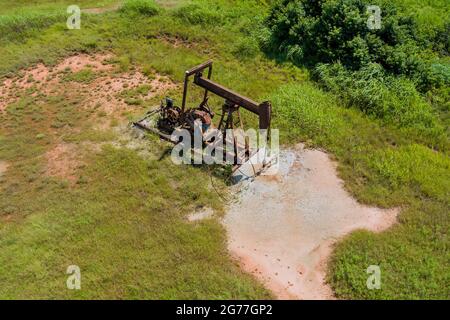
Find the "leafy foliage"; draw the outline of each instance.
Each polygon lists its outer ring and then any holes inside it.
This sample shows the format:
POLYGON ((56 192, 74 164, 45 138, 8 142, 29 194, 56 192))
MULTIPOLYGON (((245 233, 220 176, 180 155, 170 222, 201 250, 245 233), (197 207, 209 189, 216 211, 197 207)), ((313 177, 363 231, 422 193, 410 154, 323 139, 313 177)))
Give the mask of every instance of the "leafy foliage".
POLYGON ((417 24, 413 17, 400 14, 395 6, 388 2, 383 2, 381 6, 382 22, 380 30, 367 27, 370 13, 367 8, 367 4, 362 0, 335 0, 331 1, 287 0, 278 0, 267 19, 271 34, 266 44, 269 49, 277 50, 295 63, 315 65, 319 63, 330 63, 340 61, 346 68, 359 69, 371 62, 380 64, 387 71, 393 74, 404 75, 417 79, 423 87, 435 85, 430 67, 422 57, 424 46, 417 24))
POLYGON ((433 48, 445 53, 447 46, 445 32, 436 32, 436 42, 430 41, 412 16, 401 13, 395 5, 386 1, 377 2, 381 9, 381 28, 377 29, 369 28, 368 23, 371 14, 365 1, 361 0, 278 0, 273 6, 266 20, 268 28, 261 33, 262 43, 266 51, 296 64, 305 65, 313 69, 313 73, 324 87, 343 97, 350 105, 355 106, 369 114, 374 115, 402 127, 416 127, 432 129, 427 134, 435 135, 443 131, 437 123, 431 107, 425 103, 419 93, 446 86, 450 83, 450 72, 448 66, 437 58, 437 54, 433 52, 433 48))

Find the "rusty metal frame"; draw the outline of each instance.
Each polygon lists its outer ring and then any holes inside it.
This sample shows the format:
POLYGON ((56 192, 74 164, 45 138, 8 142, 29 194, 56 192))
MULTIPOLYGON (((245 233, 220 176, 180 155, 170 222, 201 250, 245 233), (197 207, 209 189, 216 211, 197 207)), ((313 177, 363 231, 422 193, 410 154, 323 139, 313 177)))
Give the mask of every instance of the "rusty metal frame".
MULTIPOLYGON (((212 73, 212 66, 213 62, 212 60, 208 60, 208 61, 189 70, 185 71, 184 87, 182 105, 182 109, 181 107, 183 114, 185 111, 187 95, 188 90, 189 78, 193 75, 201 74, 202 73, 204 69, 208 68, 208 79, 211 79, 212 73)), ((204 98, 204 100, 206 100, 208 95, 208 91, 209 90, 205 89, 204 98)))
POLYGON ((271 112, 272 110, 270 102, 266 101, 260 104, 225 87, 211 80, 212 72, 212 67, 213 61, 209 59, 208 61, 197 66, 185 72, 185 76, 183 96, 182 107, 182 111, 184 114, 185 110, 188 88, 189 78, 194 75, 194 84, 195 84, 205 89, 204 97, 204 101, 207 99, 209 91, 255 114, 259 116, 259 129, 270 129, 271 119, 271 112), (203 71, 208 68, 208 74, 207 78, 203 78, 203 71))

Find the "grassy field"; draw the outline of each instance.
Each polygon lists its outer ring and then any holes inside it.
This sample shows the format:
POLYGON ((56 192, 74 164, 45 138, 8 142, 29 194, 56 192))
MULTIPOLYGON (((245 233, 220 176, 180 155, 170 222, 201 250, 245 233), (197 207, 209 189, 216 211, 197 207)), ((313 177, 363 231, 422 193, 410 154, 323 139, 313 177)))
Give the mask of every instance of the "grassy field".
POLYGON ((29 11, 37 11, 48 12, 52 10, 58 10, 56 9, 64 10, 70 5, 75 4, 82 8, 99 8, 104 7, 120 2, 116 0, 82 0, 74 2, 67 0, 60 0, 56 1, 48 0, 3 0, 1 3, 0 14, 4 15, 9 14, 7 15, 29 11))
MULTIPOLYGON (((115 57, 111 63, 122 73, 137 67, 149 76, 155 73, 169 77, 174 83, 181 84, 184 70, 209 58, 215 61, 214 79, 255 100, 270 99, 274 106, 274 127, 280 129, 282 144, 292 144, 302 141, 311 146, 324 148, 339 162, 338 169, 347 189, 361 202, 379 206, 403 208, 398 225, 381 235, 360 231, 352 234, 338 244, 329 269, 328 280, 339 298, 376 299, 410 298, 415 299, 449 299, 450 163, 447 140, 438 148, 415 132, 395 127, 347 106, 337 97, 320 89, 310 78, 308 70, 271 60, 259 50, 255 32, 268 10, 265 1, 194 0, 189 2, 158 1, 157 12, 130 9, 82 16, 81 30, 68 30, 65 26, 65 1, 0 1, 0 78, 20 76, 22 69, 40 62, 52 66, 65 57, 78 53, 110 52, 115 57), (382 290, 366 290, 367 265, 379 264, 382 270, 382 290), (52 9, 61 12, 54 17, 52 9)), ((10 104, 0 116, 0 160, 9 163, 8 169, 0 181, 0 298, 111 298, 124 299, 271 298, 270 293, 248 275, 242 273, 227 255, 224 230, 216 219, 193 224, 186 223, 186 215, 199 207, 208 206, 222 214, 224 205, 211 186, 211 178, 207 171, 200 168, 176 166, 163 156, 168 146, 152 138, 141 149, 150 150, 146 158, 116 143, 122 139, 116 128, 94 129, 94 120, 102 117, 79 107, 87 102, 87 93, 62 89, 50 95, 36 94, 30 89, 17 92, 17 102, 10 104), (76 145, 85 164, 76 169, 78 178, 74 183, 45 175, 45 154, 62 142, 76 145), (69 264, 79 265, 82 272, 82 291, 66 290, 66 269, 69 264), (95 143, 103 145, 99 153, 92 153, 86 146, 95 143)), ((420 1, 399 1, 423 17, 431 16, 444 21, 450 5, 444 1, 430 1, 423 7, 420 1)), ((97 75, 86 73, 68 76, 68 81, 90 81, 97 75)), ((448 108, 442 100, 436 108, 437 121, 444 121, 448 108)), ((87 7, 109 5, 115 1, 82 1, 87 7)), ((124 117, 130 119, 143 113, 145 106, 138 106, 124 117)), ((226 193, 223 179, 213 178, 217 187, 226 193)), ((179 102, 182 94, 179 89, 173 92, 179 102)))

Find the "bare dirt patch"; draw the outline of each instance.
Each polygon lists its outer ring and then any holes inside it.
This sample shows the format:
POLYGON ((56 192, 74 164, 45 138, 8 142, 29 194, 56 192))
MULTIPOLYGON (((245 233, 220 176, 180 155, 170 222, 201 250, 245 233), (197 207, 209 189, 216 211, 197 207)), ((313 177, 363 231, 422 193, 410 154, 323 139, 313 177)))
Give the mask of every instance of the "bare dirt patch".
POLYGON ((143 94, 139 94, 135 97, 143 101, 149 100, 157 96, 162 95, 171 90, 178 88, 169 78, 159 75, 155 75, 154 79, 150 79, 139 71, 134 71, 112 76, 106 75, 98 78, 90 84, 84 85, 82 83, 80 90, 84 90, 89 94, 83 107, 90 109, 95 109, 103 114, 102 118, 97 119, 97 129, 105 129, 109 127, 112 119, 117 118, 124 118, 124 113, 133 111, 140 106, 132 105, 128 104, 126 99, 120 95, 123 92, 135 89, 141 86, 148 86, 148 91, 143 94))
POLYGON ((75 144, 60 143, 46 153, 47 165, 46 175, 61 178, 69 181, 72 183, 76 182, 77 178, 76 173, 77 168, 79 168, 82 163, 79 157, 79 153, 77 152, 77 148, 75 144))
POLYGON ((110 54, 97 54, 93 55, 83 54, 78 54, 73 56, 72 56, 65 59, 54 68, 51 70, 54 72, 59 72, 64 71, 68 69, 73 72, 78 72, 88 67, 97 72, 102 71, 109 71, 113 70, 113 65, 107 63, 107 60, 113 56, 110 54))
POLYGON ((259 279, 281 299, 334 299, 333 292, 325 282, 327 261, 332 251, 332 246, 337 240, 355 229, 366 229, 378 232, 386 229, 396 222, 398 209, 386 210, 362 205, 350 196, 343 186, 343 182, 338 178, 335 163, 331 161, 326 153, 316 150, 307 150, 300 146, 295 149, 282 152, 280 170, 277 176, 259 176, 239 193, 239 201, 231 205, 223 221, 229 236, 229 250, 240 262, 244 270, 255 275, 259 279))
POLYGON ((118 74, 116 67, 109 62, 113 56, 107 53, 92 55, 80 54, 66 58, 54 67, 50 67, 40 64, 22 71, 19 76, 4 80, 0 87, 0 112, 4 110, 8 105, 17 101, 19 96, 27 89, 34 87, 34 92, 30 95, 35 96, 40 93, 47 95, 57 94, 59 92, 71 92, 82 100, 81 107, 88 109, 94 108, 97 113, 102 113, 101 119, 97 119, 98 126, 101 130, 109 127, 110 120, 116 117, 120 118, 125 111, 133 111, 137 106, 129 105, 120 94, 126 90, 130 90, 142 86, 148 86, 148 91, 143 94, 139 93, 139 98, 143 101, 154 98, 155 96, 164 95, 167 91, 179 88, 169 78, 155 73, 150 79, 138 70, 118 74), (65 74, 80 72, 84 70, 88 70, 94 73, 95 79, 86 82, 66 81, 62 80, 65 74))
POLYGON ((0 161, 0 177, 5 173, 9 166, 9 164, 8 163, 4 161, 0 161))
POLYGON ((149 91, 139 97, 145 100, 150 99, 160 94, 178 87, 166 77, 156 75, 154 79, 151 80, 140 72, 138 71, 131 72, 125 73, 115 77, 105 76, 99 78, 88 86, 90 90, 91 100, 90 106, 100 103, 103 110, 110 114, 126 109, 126 104, 123 99, 120 99, 117 95, 126 90, 134 89, 140 86, 146 85, 149 86, 149 91))
POLYGON ((37 88, 32 95, 34 96, 40 92, 47 94, 56 90, 61 83, 62 72, 70 71, 73 72, 78 72, 89 67, 93 72, 112 71, 114 67, 106 62, 112 56, 109 54, 97 54, 93 55, 79 54, 65 59, 54 67, 49 67, 41 63, 21 71, 14 77, 5 79, 0 85, 0 112, 4 110, 8 104, 15 102, 21 92, 32 87, 37 88))

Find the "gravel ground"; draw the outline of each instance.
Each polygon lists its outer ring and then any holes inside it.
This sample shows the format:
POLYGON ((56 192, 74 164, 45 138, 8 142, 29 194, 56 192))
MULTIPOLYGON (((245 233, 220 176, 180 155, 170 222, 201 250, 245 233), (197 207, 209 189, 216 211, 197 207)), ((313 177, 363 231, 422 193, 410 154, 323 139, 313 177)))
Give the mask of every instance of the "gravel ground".
POLYGON ((253 181, 236 186, 238 199, 232 204, 223 220, 229 236, 229 250, 240 262, 244 270, 253 274, 265 284, 279 299, 334 299, 332 291, 324 282, 326 271, 326 263, 332 251, 332 245, 340 238, 353 230, 362 228, 378 232, 383 230, 395 223, 398 209, 387 210, 361 205, 344 190, 343 183, 337 176, 336 165, 325 152, 316 150, 304 149, 302 144, 290 150, 281 151, 279 171, 276 175, 258 177, 253 181))

